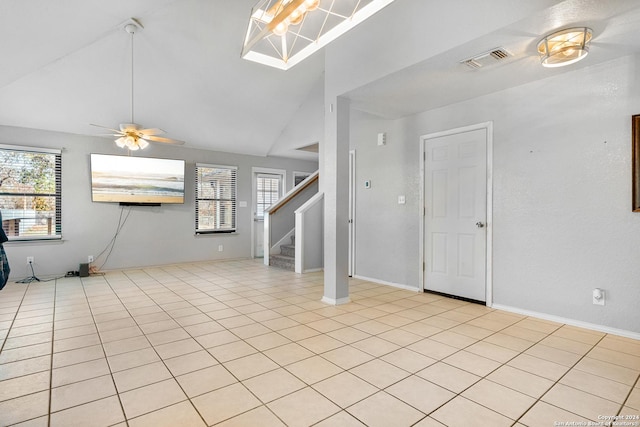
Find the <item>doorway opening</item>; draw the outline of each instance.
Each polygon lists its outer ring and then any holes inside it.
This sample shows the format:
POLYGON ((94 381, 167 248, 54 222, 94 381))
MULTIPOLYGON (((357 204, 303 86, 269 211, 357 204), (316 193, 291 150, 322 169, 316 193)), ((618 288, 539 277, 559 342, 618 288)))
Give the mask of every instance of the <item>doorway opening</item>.
POLYGON ((264 212, 269 206, 277 201, 285 194, 286 182, 286 171, 278 169, 260 168, 254 167, 252 170, 252 217, 252 258, 260 258, 264 257, 264 250, 269 250, 269 248, 264 248, 264 212))

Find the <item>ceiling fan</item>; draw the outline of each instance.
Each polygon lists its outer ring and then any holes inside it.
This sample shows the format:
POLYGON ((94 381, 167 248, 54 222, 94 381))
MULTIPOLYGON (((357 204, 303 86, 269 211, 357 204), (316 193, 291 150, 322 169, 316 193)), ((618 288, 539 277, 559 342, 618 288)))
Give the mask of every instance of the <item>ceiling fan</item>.
POLYGON ((130 103, 131 107, 130 111, 131 123, 123 123, 119 125, 119 130, 104 126, 93 124, 91 126, 99 127, 113 132, 105 135, 118 137, 115 141, 117 146, 123 148, 127 148, 132 151, 146 148, 150 142, 154 142, 183 145, 184 141, 158 136, 166 132, 157 128, 146 128, 134 122, 134 60, 133 37, 136 32, 144 28, 136 19, 131 18, 124 27, 125 31, 130 34, 131 38, 131 94, 130 103))

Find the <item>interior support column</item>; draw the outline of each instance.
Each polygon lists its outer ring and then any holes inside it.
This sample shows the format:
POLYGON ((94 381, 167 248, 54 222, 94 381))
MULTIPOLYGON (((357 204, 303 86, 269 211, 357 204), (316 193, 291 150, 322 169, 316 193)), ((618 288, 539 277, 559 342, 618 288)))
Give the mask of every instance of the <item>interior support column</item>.
POLYGON ((322 301, 329 304, 337 305, 349 302, 348 265, 348 207, 349 171, 348 167, 349 155, 349 100, 341 97, 327 99, 325 115, 325 137, 320 152, 320 187, 324 194, 324 294, 322 301))

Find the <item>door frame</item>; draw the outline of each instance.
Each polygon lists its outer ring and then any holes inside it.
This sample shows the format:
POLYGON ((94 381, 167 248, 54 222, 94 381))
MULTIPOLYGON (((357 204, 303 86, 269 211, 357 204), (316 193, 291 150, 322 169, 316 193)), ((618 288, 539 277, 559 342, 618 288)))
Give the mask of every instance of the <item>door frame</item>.
POLYGON ((356 196, 356 154, 355 150, 349 150, 349 222, 348 226, 349 230, 348 265, 348 276, 351 277, 355 276, 355 248, 356 226, 355 222, 356 210, 356 206, 355 202, 356 196))
POLYGON ((420 184, 420 203, 421 209, 419 225, 420 240, 419 251, 419 279, 420 287, 424 292, 425 288, 425 276, 426 262, 424 258, 426 252, 425 243, 425 226, 426 214, 425 191, 426 146, 428 140, 472 131, 482 129, 486 129, 486 163, 487 171, 486 194, 486 247, 485 294, 486 306, 491 307, 493 303, 493 292, 492 271, 493 223, 492 219, 493 209, 493 193, 492 189, 493 179, 493 122, 489 121, 476 124, 423 135, 420 138, 420 175, 421 179, 420 184))
POLYGON ((255 209, 257 201, 257 196, 256 192, 257 190, 256 181, 257 175, 264 173, 266 174, 279 175, 282 177, 281 183, 281 197, 286 194, 287 184, 286 185, 287 171, 284 169, 278 169, 259 167, 252 167, 251 172, 252 191, 251 196, 250 216, 251 224, 251 259, 256 258, 255 247, 256 229, 255 227, 256 223, 255 216, 256 218, 256 213, 255 209))

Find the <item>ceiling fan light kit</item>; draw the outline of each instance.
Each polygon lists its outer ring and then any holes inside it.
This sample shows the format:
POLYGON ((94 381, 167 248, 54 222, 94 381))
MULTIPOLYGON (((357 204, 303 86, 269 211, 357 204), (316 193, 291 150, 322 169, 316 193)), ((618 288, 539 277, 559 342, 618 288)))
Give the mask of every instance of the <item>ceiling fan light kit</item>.
POLYGON ((108 135, 117 137, 115 140, 116 145, 121 148, 125 148, 131 151, 142 150, 149 146, 149 142, 156 142, 183 145, 183 141, 157 136, 159 134, 164 134, 163 130, 156 128, 152 128, 144 129, 141 125, 134 123, 134 44, 133 39, 135 34, 144 28, 140 22, 134 18, 130 18, 124 26, 124 30, 131 36, 131 73, 130 96, 130 123, 124 123, 119 125, 119 130, 99 125, 91 124, 94 126, 110 130, 115 133, 108 135))

